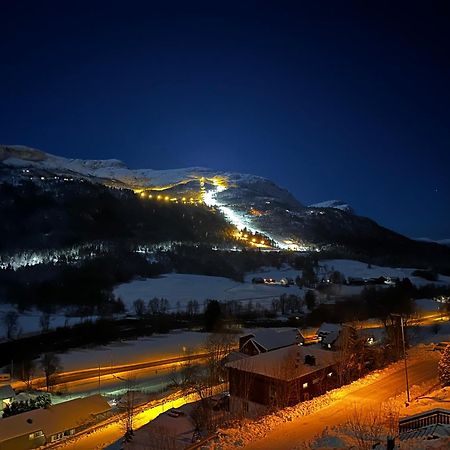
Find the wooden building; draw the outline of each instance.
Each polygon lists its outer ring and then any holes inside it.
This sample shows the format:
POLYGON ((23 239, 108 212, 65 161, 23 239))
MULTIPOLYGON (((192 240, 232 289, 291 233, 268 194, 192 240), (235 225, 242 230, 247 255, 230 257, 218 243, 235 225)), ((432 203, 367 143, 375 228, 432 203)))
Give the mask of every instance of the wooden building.
POLYGON ((253 416, 263 413, 272 408, 290 406, 322 394, 331 388, 336 387, 338 378, 336 372, 338 354, 322 349, 317 346, 289 346, 228 363, 230 400, 230 410, 236 413, 241 413, 253 416))
POLYGON ((27 450, 32 449, 61 440, 65 437, 70 436, 95 423, 107 417, 111 409, 108 403, 100 394, 87 397, 80 398, 50 406, 44 409, 37 409, 0 420, 0 450, 27 450))

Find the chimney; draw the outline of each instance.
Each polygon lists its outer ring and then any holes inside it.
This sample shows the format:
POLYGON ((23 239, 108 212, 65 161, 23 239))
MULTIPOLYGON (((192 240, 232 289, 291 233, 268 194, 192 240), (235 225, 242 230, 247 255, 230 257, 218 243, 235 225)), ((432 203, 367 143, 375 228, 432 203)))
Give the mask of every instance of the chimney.
POLYGON ((305 355, 304 362, 305 364, 309 365, 314 366, 316 365, 316 361, 315 356, 311 355, 305 355))

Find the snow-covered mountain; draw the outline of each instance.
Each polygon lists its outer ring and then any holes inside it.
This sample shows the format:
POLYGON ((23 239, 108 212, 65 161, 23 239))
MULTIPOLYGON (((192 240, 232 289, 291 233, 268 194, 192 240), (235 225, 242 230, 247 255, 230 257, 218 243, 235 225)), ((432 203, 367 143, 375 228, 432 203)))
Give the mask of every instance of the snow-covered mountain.
POLYGON ((348 212, 353 214, 354 212, 353 208, 348 204, 341 200, 328 200, 330 201, 325 201, 318 203, 310 205, 309 206, 313 208, 333 208, 348 212))
POLYGON ((442 245, 449 246, 450 248, 450 239, 443 239, 437 240, 426 237, 422 237, 420 238, 416 238, 417 241, 432 243, 436 243, 442 245))
MULTIPOLYGON (((444 259, 450 257, 447 248, 437 244, 414 241, 379 225, 370 219, 356 215, 351 207, 342 201, 334 200, 305 206, 286 190, 265 178, 254 175, 226 172, 200 167, 166 170, 142 169, 130 169, 120 160, 92 160, 70 159, 52 155, 29 147, 0 145, 0 183, 5 182, 17 186, 31 182, 52 195, 52 190, 57 184, 60 196, 65 184, 75 180, 86 182, 94 189, 96 185, 132 190, 146 199, 162 198, 167 201, 177 202, 186 199, 195 205, 201 203, 221 212, 227 221, 239 229, 262 233, 274 241, 279 247, 297 250, 313 250, 327 248, 346 248, 357 254, 380 255, 402 253, 419 258, 422 253, 426 258, 434 252, 444 259)), ((45 230, 45 218, 41 218, 42 226, 45 230)), ((103 235, 100 229, 98 235, 103 235)), ((14 226, 13 222, 7 226, 14 226)))
MULTIPOLYGON (((49 154, 39 150, 21 146, 10 146, 2 145, 0 149, 0 167, 4 167, 0 174, 1 179, 31 179, 38 182, 59 177, 70 179, 76 178, 119 188, 128 188, 145 195, 156 191, 172 198, 185 196, 191 198, 199 199, 203 202, 222 211, 226 218, 238 228, 264 233, 268 231, 254 223, 253 218, 258 215, 272 214, 276 209, 302 210, 303 205, 286 190, 279 187, 270 180, 254 175, 219 171, 201 167, 166 170, 142 169, 129 169, 123 162, 114 159, 106 160, 92 160, 70 159, 49 154)), ((283 233, 277 233, 273 238, 283 247, 283 233)))

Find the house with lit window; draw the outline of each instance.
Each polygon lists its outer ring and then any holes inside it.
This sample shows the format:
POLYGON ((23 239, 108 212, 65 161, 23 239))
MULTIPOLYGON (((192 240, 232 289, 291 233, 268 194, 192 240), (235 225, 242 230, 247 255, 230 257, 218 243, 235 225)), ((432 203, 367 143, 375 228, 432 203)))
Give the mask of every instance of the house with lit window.
POLYGON ((318 339, 321 343, 322 347, 329 350, 338 350, 353 345, 357 338, 357 333, 355 329, 351 326, 345 324, 341 325, 335 324, 330 324, 324 323, 319 329, 317 333, 318 339))
POLYGON ((111 410, 110 405, 100 394, 87 397, 80 398, 50 406, 44 409, 37 409, 5 418, 0 419, 0 450, 29 450, 59 441, 78 432, 107 417, 111 410))
POLYGON ((339 354, 322 349, 318 346, 297 346, 293 345, 231 362, 226 365, 228 370, 230 399, 230 410, 235 413, 253 416, 266 412, 272 408, 279 408, 293 405, 324 393, 328 390, 337 386, 338 380, 336 370, 339 354))

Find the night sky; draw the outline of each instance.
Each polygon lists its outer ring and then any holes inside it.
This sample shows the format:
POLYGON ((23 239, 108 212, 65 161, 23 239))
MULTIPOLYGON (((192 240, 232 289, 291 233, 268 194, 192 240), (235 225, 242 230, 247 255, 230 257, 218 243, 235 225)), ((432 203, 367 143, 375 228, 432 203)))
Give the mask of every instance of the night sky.
POLYGON ((132 168, 171 168, 197 166, 252 173, 270 178, 290 191, 304 204, 333 199, 344 199, 360 213, 411 237, 450 238, 450 5, 447 1, 404 2, 278 1, 139 2, 131 1, 40 1, 0 0, 0 143, 25 145, 70 158, 119 158, 132 168))

